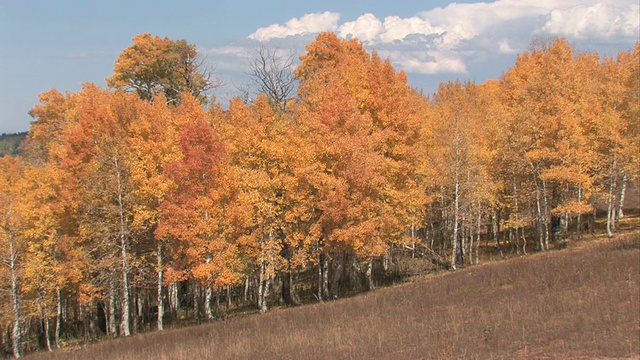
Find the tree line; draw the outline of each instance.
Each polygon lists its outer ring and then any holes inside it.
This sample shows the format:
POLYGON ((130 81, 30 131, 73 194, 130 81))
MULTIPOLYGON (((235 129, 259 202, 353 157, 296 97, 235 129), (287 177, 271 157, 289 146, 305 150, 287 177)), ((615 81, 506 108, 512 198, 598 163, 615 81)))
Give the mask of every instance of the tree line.
POLYGON ((252 70, 263 93, 251 100, 236 97, 225 107, 205 95, 216 83, 198 58, 194 44, 141 34, 118 58, 107 90, 88 83, 77 93, 44 92, 31 112, 33 119, 21 156, 0 158, 0 323, 2 346, 16 357, 38 348, 52 349, 74 339, 88 341, 103 336, 126 336, 155 327, 161 331, 167 321, 213 321, 231 306, 249 306, 266 313, 271 305, 330 300, 351 292, 372 289, 399 256, 422 253, 448 269, 479 263, 481 250, 524 254, 563 246, 568 234, 592 231, 599 210, 606 216, 606 232, 612 237, 623 211, 626 186, 637 181, 639 160, 640 44, 614 58, 574 51, 565 38, 536 41, 500 79, 479 83, 454 81, 441 84, 432 97, 408 86, 406 74, 364 47, 357 39, 345 40, 324 32, 308 45, 299 66, 291 68, 291 57, 278 64, 274 53, 262 48, 252 70))

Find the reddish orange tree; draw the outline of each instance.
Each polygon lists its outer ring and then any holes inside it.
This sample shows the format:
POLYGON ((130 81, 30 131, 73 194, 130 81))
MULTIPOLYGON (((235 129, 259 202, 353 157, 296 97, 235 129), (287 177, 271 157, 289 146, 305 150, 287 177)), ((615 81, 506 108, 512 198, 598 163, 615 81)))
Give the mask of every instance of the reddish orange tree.
POLYGON ((205 307, 205 315, 208 320, 212 319, 213 315, 210 307, 213 287, 232 285, 238 281, 243 266, 239 259, 237 240, 241 233, 242 226, 237 226, 238 217, 235 208, 238 194, 233 175, 228 169, 228 162, 225 147, 206 119, 206 114, 201 107, 195 107, 193 100, 184 104, 185 115, 191 119, 182 129, 179 134, 180 158, 166 164, 166 175, 172 184, 166 199, 161 205, 160 221, 155 232, 158 237, 173 239, 171 266, 175 273, 173 277, 179 279, 193 278, 199 286, 203 286, 206 292, 205 307))

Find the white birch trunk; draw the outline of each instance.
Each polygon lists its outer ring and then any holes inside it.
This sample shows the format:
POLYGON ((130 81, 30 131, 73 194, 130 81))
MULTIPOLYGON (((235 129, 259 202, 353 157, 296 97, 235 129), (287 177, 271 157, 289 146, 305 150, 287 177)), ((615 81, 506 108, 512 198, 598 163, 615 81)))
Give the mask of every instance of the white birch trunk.
POLYGON ((616 163, 616 158, 614 154, 614 158, 611 167, 610 183, 607 202, 608 202, 607 211, 607 219, 606 230, 608 238, 613 236, 613 231, 615 228, 615 214, 613 210, 613 196, 615 180, 614 178, 616 163))
POLYGON ((61 321, 62 323, 62 306, 61 291, 59 286, 56 287, 57 303, 56 320, 55 339, 56 347, 58 348, 62 347, 60 345, 61 321))
POLYGON ((456 145, 455 152, 456 160, 454 174, 455 189, 454 194, 454 212, 453 227, 452 244, 451 267, 452 270, 456 270, 456 264, 458 248, 458 241, 459 211, 459 204, 460 200, 459 196, 460 188, 459 180, 460 162, 460 136, 457 129, 458 124, 458 120, 456 116, 456 145))
POLYGON ((130 298, 129 290, 128 267, 127 238, 126 231, 125 214, 123 194, 124 193, 117 153, 114 159, 114 164, 116 172, 118 199, 118 203, 120 232, 119 237, 120 241, 121 255, 122 279, 122 317, 120 327, 122 336, 130 336, 130 298))
POLYGON ((157 306, 158 310, 157 319, 157 329, 162 332, 163 329, 163 324, 164 306, 162 293, 163 287, 163 268, 162 247, 162 243, 158 240, 157 247, 157 271, 158 275, 157 290, 157 306))
POLYGON ((248 302, 248 298, 250 286, 250 276, 247 276, 245 279, 243 295, 243 300, 244 304, 247 304, 248 302))
POLYGON ((21 355, 20 349, 21 341, 20 305, 19 307, 20 299, 17 270, 17 253, 13 241, 13 234, 9 231, 9 246, 11 282, 11 292, 13 316, 12 347, 14 357, 18 359, 21 355))
MULTIPOLYGON (((578 210, 577 219, 577 229, 578 237, 581 238, 582 236, 582 212, 578 210)), ((578 190, 578 204, 582 205, 582 186, 580 183, 578 190)))
POLYGON ((116 316, 116 306, 115 302, 116 302, 115 286, 114 282, 115 282, 114 276, 110 276, 109 285, 110 286, 109 291, 109 303, 108 326, 108 332, 110 336, 117 337, 116 316))
POLYGON ((179 302, 178 291, 178 284, 175 280, 170 286, 169 284, 169 294, 170 310, 173 316, 177 318, 177 313, 180 306, 179 302))
POLYGON ((322 254, 319 255, 318 268, 318 285, 317 283, 318 290, 317 297, 320 302, 323 302, 322 287, 323 279, 322 281, 323 273, 323 263, 322 254))
MULTIPOLYGON (((205 317, 206 321, 211 321, 214 319, 213 312, 211 308, 212 296, 213 296, 212 291, 212 286, 209 282, 206 287, 205 292, 205 317)), ((212 255, 207 253, 206 257, 206 261, 205 259, 206 264, 210 264, 212 260, 212 255)))
POLYGON ((367 290, 369 290, 369 291, 374 289, 373 274, 373 258, 370 258, 367 264, 366 272, 367 286, 367 290))
POLYGON ((123 285, 122 294, 122 307, 121 305, 122 314, 120 328, 122 336, 131 336, 130 327, 130 308, 129 289, 128 272, 127 257, 126 242, 123 234, 121 237, 121 242, 122 250, 121 254, 122 258, 122 281, 123 285))
POLYGON ((457 170, 456 171, 456 178, 454 200, 454 218, 453 225, 452 244, 451 267, 452 270, 456 270, 457 255, 458 251, 458 241, 459 211, 459 185, 458 181, 457 170))
POLYGON ((479 200, 478 203, 478 207, 477 228, 476 234, 475 253, 475 264, 479 264, 479 246, 481 238, 481 233, 482 219, 481 205, 479 200))
POLYGON ((53 351, 51 344, 50 333, 50 325, 48 317, 45 317, 43 320, 44 329, 46 346, 48 351, 50 352, 53 351))
POLYGON ((330 267, 329 261, 329 257, 326 253, 323 258, 322 275, 322 295, 325 300, 329 300, 329 265, 330 267))
POLYGON ((515 239, 516 253, 520 256, 519 237, 519 208, 517 190, 517 186, 515 176, 512 178, 513 192, 514 202, 515 224, 515 239))
POLYGON ((543 219, 541 207, 541 199, 539 185, 537 179, 534 179, 536 186, 536 202, 537 222, 538 238, 539 246, 541 251, 545 251, 544 243, 543 224, 542 226, 543 219))
POLYGON ((549 250, 549 239, 550 235, 549 226, 548 213, 549 215, 548 204, 548 200, 546 188, 546 182, 542 180, 543 203, 543 213, 544 235, 544 250, 549 250))
POLYGON ((214 320, 213 312, 211 306, 213 295, 213 290, 211 285, 207 285, 206 289, 205 290, 205 310, 206 320, 210 322, 214 320))
POLYGON ((624 174, 622 176, 620 193, 618 206, 617 217, 618 221, 624 217, 624 213, 623 209, 624 205, 626 188, 627 184, 627 176, 628 175, 624 174))

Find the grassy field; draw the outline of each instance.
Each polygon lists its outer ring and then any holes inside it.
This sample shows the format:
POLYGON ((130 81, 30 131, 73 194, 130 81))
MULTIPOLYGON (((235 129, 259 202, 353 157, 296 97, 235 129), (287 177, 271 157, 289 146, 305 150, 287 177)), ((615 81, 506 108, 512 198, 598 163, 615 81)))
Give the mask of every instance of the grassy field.
POLYGON ((85 347, 30 355, 28 359, 119 359, 123 360, 196 359, 558 359, 640 358, 640 232, 611 239, 593 240, 572 243, 569 249, 519 257, 415 279, 409 283, 381 289, 353 298, 295 308, 275 310, 267 314, 238 317, 222 322, 107 341, 85 347))

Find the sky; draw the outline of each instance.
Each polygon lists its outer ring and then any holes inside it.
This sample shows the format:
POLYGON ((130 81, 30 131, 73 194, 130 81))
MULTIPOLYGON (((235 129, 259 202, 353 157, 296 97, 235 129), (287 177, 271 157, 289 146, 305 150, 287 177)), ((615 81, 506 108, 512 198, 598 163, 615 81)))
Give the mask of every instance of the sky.
POLYGON ((513 65, 518 55, 530 48, 531 42, 561 36, 567 38, 577 51, 595 51, 604 56, 614 57, 618 52, 632 49, 638 40, 640 12, 638 0, 498 0, 494 1, 398 0, 387 1, 361 0, 244 0, 224 1, 189 0, 181 1, 157 0, 0 0, 0 134, 27 131, 33 119, 27 114, 38 102, 38 94, 54 88, 61 92, 78 92, 87 81, 105 87, 119 53, 133 44, 131 38, 138 34, 147 33, 195 44, 216 78, 226 84, 215 91, 216 98, 224 103, 250 83, 248 63, 261 43, 300 56, 319 32, 330 31, 345 39, 358 38, 368 51, 376 50, 382 59, 388 58, 397 71, 404 70, 411 86, 428 94, 435 92, 439 84, 451 80, 469 80, 481 83, 489 79, 497 79, 513 65))

